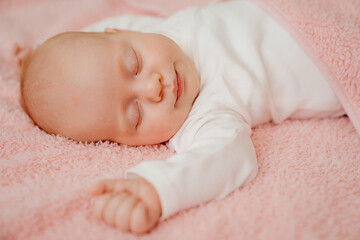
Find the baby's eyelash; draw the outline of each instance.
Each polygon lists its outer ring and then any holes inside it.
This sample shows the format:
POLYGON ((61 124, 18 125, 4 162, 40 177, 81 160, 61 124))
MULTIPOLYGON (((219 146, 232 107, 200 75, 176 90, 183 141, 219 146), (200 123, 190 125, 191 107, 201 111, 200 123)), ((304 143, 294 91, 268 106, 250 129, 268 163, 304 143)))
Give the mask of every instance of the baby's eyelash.
POLYGON ((138 101, 136 101, 136 105, 138 117, 136 125, 136 129, 141 123, 142 121, 142 110, 140 105, 138 101))
POLYGON ((135 62, 134 75, 138 75, 140 71, 141 65, 141 60, 137 52, 133 49, 135 60, 135 62))

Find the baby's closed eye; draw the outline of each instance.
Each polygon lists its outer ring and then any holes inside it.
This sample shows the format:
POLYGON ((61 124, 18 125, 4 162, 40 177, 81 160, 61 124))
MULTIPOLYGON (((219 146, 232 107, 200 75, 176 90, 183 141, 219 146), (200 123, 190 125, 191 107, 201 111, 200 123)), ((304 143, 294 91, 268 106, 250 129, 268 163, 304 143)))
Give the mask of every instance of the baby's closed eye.
POLYGON ((136 129, 141 123, 142 119, 142 109, 140 105, 139 100, 138 102, 137 100, 132 103, 134 104, 131 104, 130 113, 130 124, 132 127, 136 129))
POLYGON ((140 54, 134 49, 133 48, 134 62, 132 68, 132 73, 136 76, 141 72, 142 64, 142 59, 140 54))

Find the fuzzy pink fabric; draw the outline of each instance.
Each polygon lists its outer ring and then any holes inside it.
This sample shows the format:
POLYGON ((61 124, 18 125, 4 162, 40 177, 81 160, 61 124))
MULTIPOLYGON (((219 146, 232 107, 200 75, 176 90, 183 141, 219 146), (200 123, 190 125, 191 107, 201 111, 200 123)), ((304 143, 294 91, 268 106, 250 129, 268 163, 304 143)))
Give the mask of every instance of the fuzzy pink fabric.
POLYGON ((286 1, 282 0, 251 0, 257 3, 283 24, 320 68, 326 76, 359 134, 360 134, 360 0, 317 0, 313 1, 299 0, 286 1))
MULTIPOLYGON (((111 143, 79 144, 61 137, 48 135, 34 125, 20 107, 18 102, 19 86, 10 62, 9 54, 12 43, 34 44, 36 40, 45 39, 58 32, 77 29, 101 18, 123 13, 139 13, 165 16, 188 5, 194 1, 160 0, 129 0, 77 0, 21 0, 17 1, 0 1, 0 202, 0 239, 188 239, 205 240, 228 239, 360 239, 360 138, 348 117, 333 119, 298 121, 286 121, 280 125, 266 124, 253 130, 253 138, 259 163, 259 174, 253 182, 236 190, 223 200, 209 202, 180 213, 162 222, 150 234, 139 237, 129 234, 123 234, 100 221, 91 214, 91 199, 87 189, 99 179, 106 177, 121 177, 126 169, 141 161, 164 159, 174 153, 162 145, 139 147, 130 147, 111 143)), ((359 90, 359 0, 340 1, 330 0, 303 1, 257 0, 268 11, 275 16, 289 29, 327 74, 353 122, 357 126, 359 108, 353 110, 353 106, 358 106, 359 90)), ((198 6, 211 0, 196 0, 198 6)))

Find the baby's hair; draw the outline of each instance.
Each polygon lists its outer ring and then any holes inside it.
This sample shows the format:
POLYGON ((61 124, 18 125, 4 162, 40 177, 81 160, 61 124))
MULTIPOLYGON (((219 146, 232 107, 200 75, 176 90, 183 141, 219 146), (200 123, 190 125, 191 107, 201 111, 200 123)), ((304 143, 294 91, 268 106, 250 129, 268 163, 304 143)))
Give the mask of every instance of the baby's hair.
POLYGON ((39 119, 36 119, 34 115, 34 109, 37 109, 40 98, 39 91, 43 90, 48 84, 45 83, 43 78, 39 76, 39 67, 36 66, 40 64, 42 68, 47 66, 46 62, 40 55, 44 54, 43 50, 48 43, 50 39, 49 39, 35 49, 31 51, 22 59, 21 68, 19 75, 20 87, 20 97, 19 101, 22 108, 32 121, 42 129, 44 128, 38 123, 39 119))
MULTIPOLYGON (((29 71, 29 69, 34 61, 37 62, 39 55, 48 44, 54 42, 58 40, 66 39, 67 36, 71 36, 74 32, 65 32, 56 35, 50 38, 44 42, 35 49, 28 54, 22 61, 21 66, 21 71, 19 75, 20 87, 20 97, 19 101, 22 108, 33 121, 34 119, 31 113, 29 104, 32 104, 27 101, 27 97, 31 94, 34 89, 35 85, 39 86, 33 82, 36 79, 32 79, 38 77, 36 73, 29 71)), ((42 65, 46 67, 46 62, 41 61, 42 65)), ((84 34, 89 34, 87 33, 81 33, 84 34)))
POLYGON ((44 101, 41 96, 43 91, 48 85, 48 79, 45 81, 43 76, 39 75, 39 65, 42 68, 46 68, 47 64, 42 55, 49 41, 49 39, 32 51, 23 59, 19 76, 20 86, 20 99, 19 99, 21 107, 34 123, 42 129, 44 129, 44 122, 40 119, 34 115, 34 111, 37 112, 39 111, 39 103, 44 101))
POLYGON ((40 70, 34 65, 40 64, 42 68, 47 66, 46 62, 40 55, 44 54, 44 49, 48 49, 48 44, 57 40, 57 39, 61 39, 66 33, 61 33, 54 36, 44 42, 38 46, 22 59, 21 70, 19 75, 20 87, 20 97, 19 101, 22 108, 25 112, 31 119, 36 124, 41 128, 42 128, 35 120, 33 113, 34 107, 37 108, 35 101, 38 100, 38 94, 34 94, 48 85, 44 79, 40 77, 38 71, 40 70))
POLYGON ((61 114, 53 110, 54 96, 53 92, 57 85, 55 78, 56 76, 49 77, 47 73, 55 69, 59 69, 58 63, 52 63, 51 59, 54 59, 54 51, 57 51, 61 47, 66 48, 67 40, 78 34, 77 32, 64 32, 66 33, 61 33, 54 36, 44 42, 26 56, 22 61, 19 75, 20 87, 20 97, 19 101, 22 108, 34 123, 40 128, 49 133, 59 132, 57 131, 63 124, 63 120, 60 116, 61 114), (43 117, 40 113, 46 113, 46 117, 43 117))

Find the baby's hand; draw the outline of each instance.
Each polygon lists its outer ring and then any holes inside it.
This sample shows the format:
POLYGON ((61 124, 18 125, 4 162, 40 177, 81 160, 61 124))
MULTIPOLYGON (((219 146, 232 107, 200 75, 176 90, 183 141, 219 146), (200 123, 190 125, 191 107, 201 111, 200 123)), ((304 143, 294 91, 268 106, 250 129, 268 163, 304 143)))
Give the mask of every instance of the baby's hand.
POLYGON ((145 233, 153 228, 157 223, 161 215, 161 206, 159 197, 154 187, 147 181, 141 178, 136 178, 134 179, 116 179, 102 180, 95 184, 91 191, 92 195, 98 195, 94 207, 94 211, 95 215, 104 220, 108 224, 118 228, 124 232, 130 232, 140 234, 145 233))

